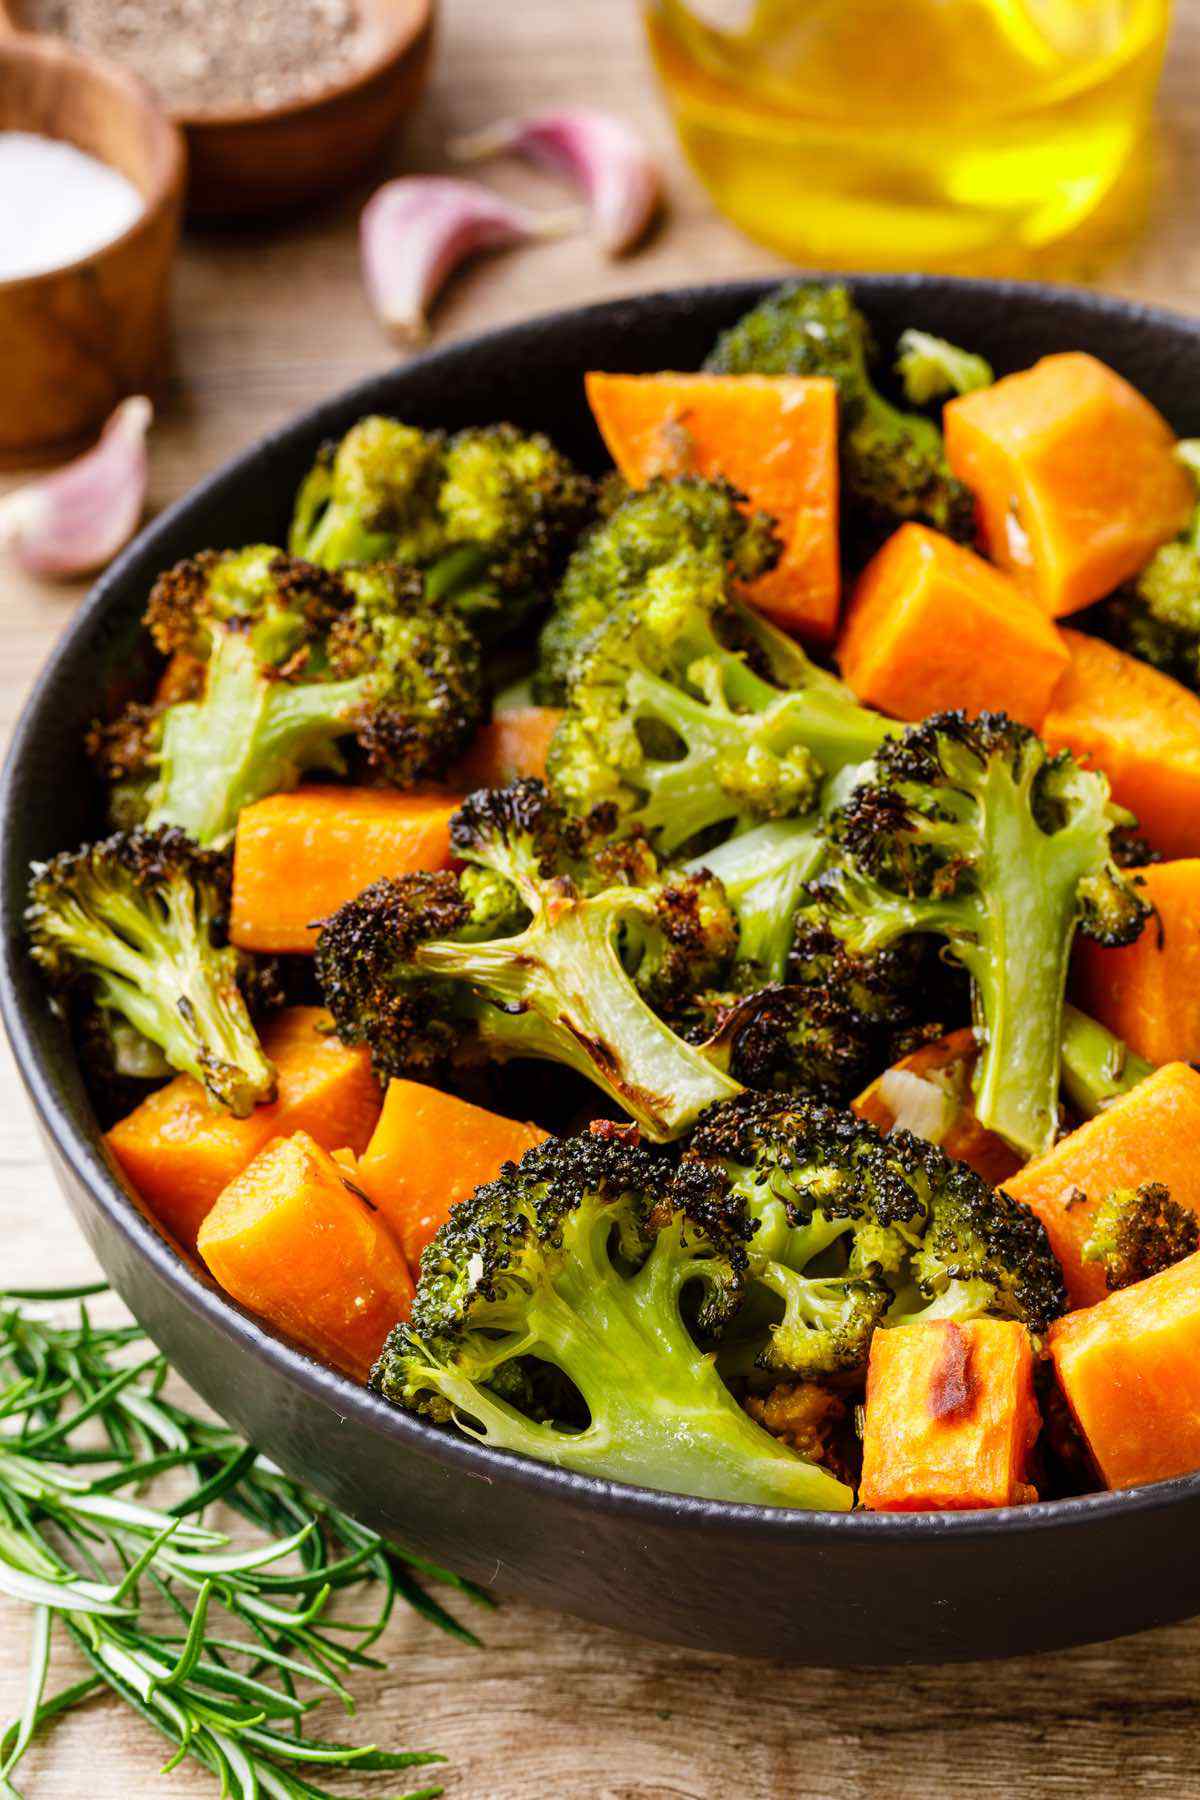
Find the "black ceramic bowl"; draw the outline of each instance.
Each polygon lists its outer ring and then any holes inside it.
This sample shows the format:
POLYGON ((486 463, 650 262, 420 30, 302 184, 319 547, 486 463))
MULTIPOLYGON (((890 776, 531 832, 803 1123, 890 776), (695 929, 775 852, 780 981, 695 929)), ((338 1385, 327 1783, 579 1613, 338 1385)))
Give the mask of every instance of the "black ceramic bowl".
MULTIPOLYGON (((157 1235, 133 1205, 106 1158, 76 1065, 22 945, 21 914, 28 862, 95 834, 97 801, 82 751, 84 729, 109 696, 126 689, 139 661, 139 616, 153 575, 199 548, 281 538, 295 488, 320 443, 369 411, 393 412, 420 424, 453 427, 505 417, 545 431, 583 463, 601 467, 601 447, 584 402, 581 375, 589 366, 631 371, 697 367, 718 332, 761 295, 761 284, 675 291, 552 316, 428 356, 363 384, 293 423, 230 464, 155 522, 102 579, 44 672, 20 723, 2 779, 3 1015, 64 1192, 113 1285, 196 1390, 275 1459, 369 1524, 498 1590, 669 1642, 815 1664, 930 1662, 1013 1654, 1117 1635, 1200 1612, 1200 1475, 1117 1496, 1095 1496, 979 1515, 811 1515, 694 1500, 592 1480, 493 1452, 405 1415, 289 1346, 229 1302, 157 1235)), ((986 353, 1001 373, 1067 347, 1089 350, 1117 367, 1187 434, 1200 434, 1200 324, 1082 293, 918 277, 855 282, 884 345, 913 323, 986 353)))

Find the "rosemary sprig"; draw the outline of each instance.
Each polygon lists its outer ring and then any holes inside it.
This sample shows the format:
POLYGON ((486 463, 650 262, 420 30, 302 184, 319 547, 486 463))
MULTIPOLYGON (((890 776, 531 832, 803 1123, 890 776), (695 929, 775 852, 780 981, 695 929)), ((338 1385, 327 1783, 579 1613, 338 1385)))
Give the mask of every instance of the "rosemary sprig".
MULTIPOLYGON (((332 1695, 351 1716, 356 1708, 347 1682, 354 1669, 386 1666, 370 1654, 401 1599, 432 1623, 469 1644, 478 1640, 426 1590, 425 1581, 448 1584, 474 1601, 488 1600, 476 1586, 396 1548, 288 1478, 228 1428, 205 1419, 164 1394, 168 1366, 135 1325, 96 1325, 85 1302, 106 1289, 0 1292, 0 1591, 31 1609, 32 1641, 25 1705, 0 1739, 0 1797, 20 1800, 12 1779, 37 1730, 104 1689, 116 1694, 172 1741, 166 1772, 189 1757, 209 1769, 232 1800, 335 1800, 310 1774, 321 1767, 390 1773, 442 1761, 437 1754, 340 1745, 306 1734, 306 1715, 332 1695), (47 1691, 55 1624, 77 1646, 93 1673, 54 1694, 47 1691), (255 1527, 257 1540, 246 1548, 203 1522, 203 1512, 219 1499, 255 1527), (365 1624, 331 1616, 335 1595, 374 1584, 378 1601, 365 1624), (181 1473, 191 1487, 169 1506, 144 1498, 149 1485, 181 1473), (78 1300, 77 1319, 55 1324, 48 1305, 78 1300)), ((403 1800, 431 1800, 442 1788, 415 1789, 403 1800)))

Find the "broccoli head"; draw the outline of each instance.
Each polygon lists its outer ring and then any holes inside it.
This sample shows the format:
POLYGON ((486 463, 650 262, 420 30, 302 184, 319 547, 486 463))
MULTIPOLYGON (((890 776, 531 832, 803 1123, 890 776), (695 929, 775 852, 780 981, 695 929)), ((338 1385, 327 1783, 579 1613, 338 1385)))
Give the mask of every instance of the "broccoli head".
MULTIPOLYGON (((1158 549, 1134 581, 1100 604, 1088 619, 1101 636, 1200 693, 1200 503, 1180 536, 1158 549)), ((1200 440, 1188 440, 1177 445, 1177 454, 1200 483, 1200 440)))
POLYGON ((1200 1218, 1174 1201, 1165 1185, 1151 1181, 1135 1189, 1116 1189, 1103 1200, 1094 1217, 1091 1232, 1082 1252, 1084 1261, 1102 1264, 1109 1291, 1116 1291, 1143 1280, 1200 1250, 1200 1218))
POLYGON ((748 1284, 773 1295, 777 1309, 762 1333, 758 1365, 807 1380, 861 1378, 874 1330, 926 1318, 1013 1317, 1042 1332, 1066 1304, 1060 1269, 1037 1216, 1001 1192, 996 1194, 972 1170, 904 1130, 883 1137, 873 1126, 849 1113, 795 1096, 747 1094, 714 1109, 699 1122, 681 1162, 678 1183, 683 1192, 736 1197, 758 1228, 747 1244, 748 1284))
POLYGON ((713 581, 730 586, 735 581, 750 581, 775 566, 782 549, 772 521, 763 513, 748 513, 745 497, 725 481, 686 476, 674 480, 657 479, 637 492, 621 491, 606 516, 587 533, 570 558, 551 615, 542 630, 534 692, 540 702, 560 705, 566 696, 571 668, 579 650, 616 607, 640 590, 652 572, 682 556, 707 562, 713 581))
POLYGON ((594 509, 594 486, 542 435, 504 424, 467 429, 448 439, 384 417, 360 420, 338 445, 325 448, 299 492, 290 538, 292 553, 329 568, 387 560, 421 570, 430 599, 450 606, 484 635, 497 635, 519 625, 531 609, 548 600, 568 550, 594 509))
POLYGON ((940 430, 927 418, 900 411, 876 391, 869 372, 874 353, 869 327, 847 288, 840 285, 788 284, 767 297, 721 337, 704 366, 715 373, 826 376, 837 383, 841 414, 841 462, 847 497, 877 521, 921 519, 960 541, 971 542, 975 535, 975 502, 970 492, 948 469, 940 430))
POLYGON ((809 889, 851 952, 870 955, 914 933, 934 933, 971 979, 977 1025, 986 1037, 974 1080, 978 1118, 1027 1157, 1048 1148, 1057 1131, 1064 995, 1071 944, 1077 929, 1107 945, 1128 944, 1141 931, 1148 909, 1111 860, 1110 835, 1117 818, 1104 775, 1082 769, 1067 752, 1053 757, 1034 733, 1001 715, 942 713, 886 742, 851 797, 830 819, 831 842, 841 856, 817 876, 809 889))
POLYGON ((567 709, 550 747, 547 778, 566 804, 584 815, 598 805, 614 806, 624 827, 643 830, 663 854, 673 854, 701 839, 696 849, 708 849, 711 834, 744 832, 767 821, 797 817, 813 809, 825 776, 870 757, 895 725, 858 704, 837 679, 812 665, 795 643, 727 597, 725 578, 708 559, 690 551, 650 571, 638 591, 614 609, 581 648, 572 666, 567 709))
POLYGON ((983 357, 963 350, 941 338, 916 329, 908 329, 902 333, 897 345, 896 372, 900 378, 906 398, 914 405, 923 406, 950 395, 963 394, 990 386, 994 380, 992 368, 983 357))
POLYGON ((690 1212, 673 1199, 669 1163, 623 1130, 542 1143, 457 1207, 424 1254, 411 1319, 395 1328, 374 1371, 372 1382, 385 1397, 458 1428, 488 1444, 588 1474, 713 1499, 842 1511, 854 1502, 850 1488, 755 1424, 724 1385, 711 1356, 691 1335, 689 1316, 710 1332, 718 1330, 740 1302, 746 1267, 746 1217, 736 1203, 690 1212), (551 1369, 578 1394, 583 1423, 537 1415, 546 1409, 528 1406, 539 1385, 529 1367, 551 1369))
POLYGON ((380 881, 325 922, 317 944, 317 974, 344 1041, 369 1044, 380 1073, 448 1081, 464 1062, 531 1057, 558 1062, 584 1075, 626 1110, 654 1140, 676 1136, 711 1102, 739 1091, 727 1069, 728 1047, 688 1045, 655 1010, 688 986, 706 982, 722 967, 737 930, 715 884, 706 876, 663 875, 645 844, 621 850, 594 842, 588 829, 556 805, 538 780, 472 794, 452 822, 451 837, 463 874, 420 875, 380 881))
POLYGON ((438 777, 466 747, 486 710, 481 658, 474 634, 453 614, 428 602, 418 576, 393 564, 355 567, 337 575, 260 545, 249 550, 195 558, 159 578, 146 614, 159 649, 198 658, 198 690, 170 704, 132 707, 113 726, 94 729, 91 742, 103 769, 134 797, 150 827, 178 825, 202 844, 220 844, 230 837, 243 805, 295 786, 308 772, 346 773, 348 750, 371 779, 402 786, 438 777))
POLYGON ((226 942, 225 926, 230 884, 230 857, 201 849, 177 828, 117 835, 33 866, 26 917, 33 956, 56 989, 83 988, 91 1002, 107 1015, 119 1015, 141 1038, 160 1049, 170 1067, 192 1076, 238 1118, 275 1097, 275 1075, 252 1025, 241 985, 253 963, 226 942))

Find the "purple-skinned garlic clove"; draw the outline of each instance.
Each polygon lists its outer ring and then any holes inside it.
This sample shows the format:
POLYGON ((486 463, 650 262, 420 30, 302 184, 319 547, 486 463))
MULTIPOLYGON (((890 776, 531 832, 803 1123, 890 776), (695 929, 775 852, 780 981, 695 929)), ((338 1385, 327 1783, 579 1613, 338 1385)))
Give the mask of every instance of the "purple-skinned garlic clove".
POLYGON ((447 177, 400 177, 383 185, 367 204, 361 216, 360 237, 364 278, 371 304, 387 329, 412 340, 425 336, 427 311, 448 277, 469 255, 566 234, 580 224, 577 212, 538 213, 507 200, 475 182, 447 177))
POLYGON ((124 400, 110 416, 96 445, 82 456, 46 476, 38 478, 0 500, 0 543, 28 573, 47 578, 67 578, 93 572, 107 565, 135 534, 144 510, 148 479, 147 434, 153 418, 153 406, 143 395, 124 400))
POLYGON ((615 256, 631 248, 644 234, 661 203, 662 185, 659 169, 642 140, 627 122, 608 113, 586 108, 563 108, 503 122, 457 140, 450 147, 453 156, 468 162, 508 153, 523 156, 555 172, 565 174, 581 188, 589 202, 594 232, 607 253, 615 256))

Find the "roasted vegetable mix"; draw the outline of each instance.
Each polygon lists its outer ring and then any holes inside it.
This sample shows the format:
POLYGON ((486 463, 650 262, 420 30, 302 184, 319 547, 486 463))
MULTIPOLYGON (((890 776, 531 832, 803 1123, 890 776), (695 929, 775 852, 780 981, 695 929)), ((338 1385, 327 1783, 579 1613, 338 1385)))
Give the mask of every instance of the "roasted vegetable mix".
POLYGON ((894 345, 881 339, 840 284, 789 284, 728 328, 697 375, 591 373, 586 390, 619 472, 578 469, 548 438, 506 422, 444 432, 373 416, 321 450, 296 499, 288 546, 211 550, 163 573, 146 600, 159 683, 95 725, 88 743, 116 832, 33 870, 29 940, 91 1073, 114 1157, 153 1212, 235 1298, 305 1349, 443 1427, 580 1472, 702 1497, 806 1508, 960 1508, 1027 1504, 1071 1481, 1123 1487, 1200 1465, 1193 1343, 1200 1343, 1200 988, 1200 720, 1197 454, 1116 371, 1069 351, 1007 374, 913 321, 894 345))

